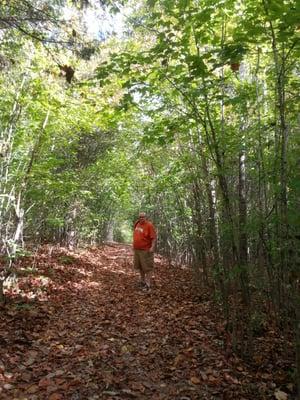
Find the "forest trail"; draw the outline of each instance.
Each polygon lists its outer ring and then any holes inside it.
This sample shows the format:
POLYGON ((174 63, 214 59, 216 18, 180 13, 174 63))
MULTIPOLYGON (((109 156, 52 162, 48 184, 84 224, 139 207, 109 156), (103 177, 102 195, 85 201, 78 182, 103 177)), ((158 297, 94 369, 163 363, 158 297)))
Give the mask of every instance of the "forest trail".
POLYGON ((160 400, 233 399, 263 399, 272 398, 276 387, 266 370, 252 370, 239 359, 225 351, 223 321, 211 302, 199 297, 199 289, 194 288, 190 270, 169 265, 160 256, 156 257, 155 282, 151 293, 143 293, 137 286, 138 277, 132 266, 132 253, 129 246, 115 244, 71 253, 65 249, 47 247, 34 257, 25 257, 18 269, 21 275, 15 295, 1 310, 0 329, 0 400, 94 400, 143 399, 160 400))

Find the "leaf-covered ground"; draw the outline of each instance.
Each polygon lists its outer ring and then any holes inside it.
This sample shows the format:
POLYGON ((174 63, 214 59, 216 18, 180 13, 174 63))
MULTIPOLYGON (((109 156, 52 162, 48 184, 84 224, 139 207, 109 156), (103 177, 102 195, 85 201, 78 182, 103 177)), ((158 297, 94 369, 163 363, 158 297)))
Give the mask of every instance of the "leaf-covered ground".
POLYGON ((247 364, 233 354, 227 344, 222 314, 206 296, 199 295, 199 290, 193 286, 193 277, 188 269, 175 267, 156 256, 155 283, 150 293, 144 293, 136 285, 138 278, 132 267, 131 247, 117 244, 73 252, 60 248, 46 247, 33 256, 25 257, 18 267, 18 283, 12 282, 7 303, 1 308, 0 327, 0 399, 31 400, 92 400, 101 399, 105 400, 146 399, 156 400, 231 399, 291 399, 294 388, 291 382, 289 356, 286 351, 289 346, 277 332, 269 329, 265 336, 256 338, 256 351, 253 360, 247 364))

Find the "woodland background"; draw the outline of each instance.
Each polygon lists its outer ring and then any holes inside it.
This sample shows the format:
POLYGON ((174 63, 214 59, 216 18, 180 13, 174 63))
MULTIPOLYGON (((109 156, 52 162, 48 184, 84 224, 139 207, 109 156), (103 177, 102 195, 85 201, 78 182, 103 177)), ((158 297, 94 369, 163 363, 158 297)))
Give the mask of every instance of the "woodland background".
POLYGON ((299 200, 300 196, 299 157, 299 28, 300 4, 293 0, 246 0, 242 2, 230 0, 91 1, 3 0, 0 6, 0 218, 2 264, 0 292, 4 301, 6 284, 16 273, 16 260, 44 243, 54 243, 73 248, 98 244, 107 241, 130 242, 132 225, 139 209, 147 212, 158 229, 157 252, 179 265, 190 265, 200 292, 208 289, 221 308, 236 352, 246 358, 251 357, 255 335, 269 324, 293 337, 296 361, 291 371, 300 388, 299 200), (91 20, 85 19, 87 10, 96 10, 99 31, 96 36, 89 31, 91 20), (120 12, 125 17, 121 27, 117 26, 116 19, 120 12), (111 28, 103 22, 104 16, 111 21, 111 28))

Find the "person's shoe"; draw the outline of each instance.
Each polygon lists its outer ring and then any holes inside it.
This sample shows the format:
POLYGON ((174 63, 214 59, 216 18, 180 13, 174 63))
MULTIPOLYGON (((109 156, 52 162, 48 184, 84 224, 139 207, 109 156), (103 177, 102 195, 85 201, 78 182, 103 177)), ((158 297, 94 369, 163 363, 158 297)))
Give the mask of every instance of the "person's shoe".
POLYGON ((151 292, 151 289, 150 285, 149 285, 145 283, 143 289, 142 287, 142 291, 147 293, 151 292))

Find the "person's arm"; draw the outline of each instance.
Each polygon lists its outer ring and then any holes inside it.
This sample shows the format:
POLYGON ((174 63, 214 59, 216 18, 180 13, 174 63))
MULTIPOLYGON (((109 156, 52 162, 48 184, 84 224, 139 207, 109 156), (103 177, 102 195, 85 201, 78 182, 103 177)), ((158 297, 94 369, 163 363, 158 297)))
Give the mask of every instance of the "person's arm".
POLYGON ((156 243, 156 239, 155 238, 152 240, 151 247, 149 250, 150 252, 154 252, 155 245, 156 243))
POLYGON ((150 230, 151 242, 151 246, 149 250, 150 252, 154 252, 154 250, 156 242, 156 232, 154 227, 151 223, 150 228, 151 226, 150 230))

